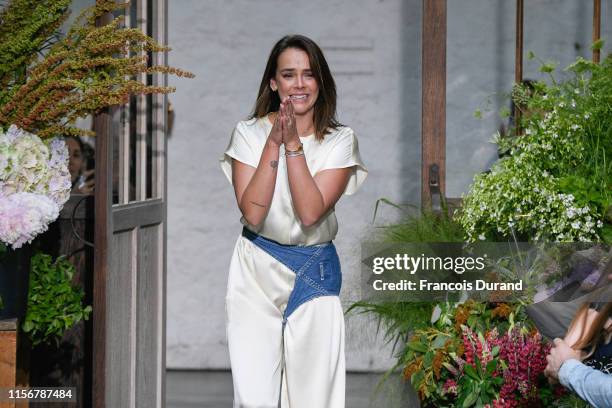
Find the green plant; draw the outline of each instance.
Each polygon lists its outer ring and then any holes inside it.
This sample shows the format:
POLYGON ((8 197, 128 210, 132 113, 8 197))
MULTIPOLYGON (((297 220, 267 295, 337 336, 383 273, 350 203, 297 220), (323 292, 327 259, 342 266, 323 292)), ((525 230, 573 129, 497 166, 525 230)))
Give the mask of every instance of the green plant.
MULTIPOLYGON (((393 243, 462 242, 464 234, 461 225, 450 216, 446 210, 438 214, 428 211, 421 211, 417 213, 407 213, 400 223, 382 226, 378 227, 380 234, 376 239, 384 243, 393 243)), ((378 331, 383 325, 386 339, 396 344, 403 336, 407 336, 408 330, 424 327, 429 324, 434 305, 430 302, 383 302, 375 303, 367 301, 359 301, 350 306, 347 313, 353 310, 363 313, 373 313, 378 319, 378 331)), ((380 198, 375 205, 374 220, 380 203, 387 204, 404 211, 405 208, 385 198, 380 198)))
MULTIPOLYGON (((385 341, 393 344, 393 351, 398 350, 398 364, 387 372, 380 381, 379 386, 399 367, 403 365, 401 357, 411 332, 426 328, 431 325, 432 313, 436 304, 432 302, 397 302, 387 301, 375 302, 364 300, 353 303, 347 310, 346 313, 353 311, 357 313, 374 315, 377 321, 377 333, 382 330, 385 341)), ((405 207, 398 205, 387 199, 381 198, 376 203, 374 215, 374 221, 381 202, 406 212, 400 223, 377 227, 380 232, 376 239, 384 243, 419 242, 462 242, 464 234, 462 228, 449 214, 444 203, 444 209, 439 215, 429 211, 415 211, 414 207, 408 207, 414 211, 406 211, 405 207)))
POLYGON ((404 218, 398 223, 378 227, 381 232, 380 238, 383 242, 392 243, 408 242, 412 243, 445 242, 463 242, 465 234, 462 226, 454 217, 450 215, 444 199, 442 203, 442 210, 438 213, 427 210, 420 210, 413 206, 401 206, 385 198, 381 198, 376 202, 374 214, 374 221, 381 202, 390 205, 404 212, 404 218))
POLYGON ((70 126, 77 119, 99 111, 103 108, 128 102, 130 95, 173 92, 175 87, 147 85, 133 78, 139 74, 166 73, 184 77, 194 77, 192 73, 168 66, 152 64, 147 54, 170 51, 169 47, 159 44, 138 29, 123 27, 123 16, 118 17, 107 24, 96 27, 96 20, 102 16, 126 7, 128 3, 118 4, 111 0, 97 1, 95 5, 84 10, 72 25, 65 37, 54 39, 54 32, 68 16, 69 0, 11 0, 0 14, 0 114, 0 126, 7 128, 11 123, 42 138, 58 135, 94 135, 91 131, 70 126), (38 55, 43 48, 45 53, 41 59, 38 55))
POLYGON ((28 306, 25 320, 21 329, 28 334, 34 345, 44 342, 49 343, 54 340, 57 345, 62 337, 64 332, 82 320, 87 320, 92 310, 91 306, 82 307, 84 293, 82 289, 71 282, 75 272, 74 266, 66 259, 61 257, 53 261, 52 256, 39 252, 32 257, 31 265, 28 306))
POLYGON ((607 216, 612 205, 612 83, 612 56, 608 56, 600 65, 579 58, 565 70, 570 73, 564 81, 557 81, 553 74, 554 64, 543 62, 541 71, 550 74, 550 83, 536 82, 530 92, 523 86, 514 87, 513 98, 522 111, 520 127, 525 133, 519 137, 497 139, 501 150, 510 152, 509 157, 505 157, 493 165, 490 172, 477 175, 470 190, 463 200, 463 209, 458 219, 465 228, 469 241, 506 239, 515 234, 521 239, 536 240, 548 238, 557 241, 580 241, 601 240, 612 242, 612 220, 607 216))
POLYGON ((592 406, 588 403, 581 399, 576 395, 572 393, 568 393, 556 401, 555 400, 552 406, 556 408, 591 408, 592 406))

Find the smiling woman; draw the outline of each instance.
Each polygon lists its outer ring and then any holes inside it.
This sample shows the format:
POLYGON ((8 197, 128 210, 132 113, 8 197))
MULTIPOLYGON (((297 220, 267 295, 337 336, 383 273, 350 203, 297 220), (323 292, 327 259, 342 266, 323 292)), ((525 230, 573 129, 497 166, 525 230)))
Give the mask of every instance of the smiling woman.
POLYGON ((272 49, 262 80, 253 115, 249 120, 239 122, 233 132, 229 145, 221 159, 221 167, 234 187, 237 203, 242 215, 243 232, 238 238, 231 261, 226 299, 227 333, 234 388, 234 407, 273 407, 281 400, 281 407, 317 407, 340 408, 345 404, 344 318, 339 296, 342 279, 339 260, 333 243, 338 227, 334 206, 343 193, 353 194, 368 175, 359 153, 357 140, 352 129, 336 121, 336 94, 334 81, 321 50, 312 40, 300 35, 283 37, 272 49))

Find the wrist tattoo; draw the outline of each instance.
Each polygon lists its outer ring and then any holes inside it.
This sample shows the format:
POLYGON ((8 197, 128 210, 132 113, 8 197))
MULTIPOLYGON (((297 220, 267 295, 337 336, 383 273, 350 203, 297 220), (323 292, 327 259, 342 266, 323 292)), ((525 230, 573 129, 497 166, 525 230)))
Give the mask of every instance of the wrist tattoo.
POLYGON ((277 160, 274 160, 270 161, 270 166, 273 168, 277 168, 278 166, 278 162, 277 160))
POLYGON ((255 201, 251 201, 249 202, 259 207, 265 208, 267 206, 254 202, 255 201))

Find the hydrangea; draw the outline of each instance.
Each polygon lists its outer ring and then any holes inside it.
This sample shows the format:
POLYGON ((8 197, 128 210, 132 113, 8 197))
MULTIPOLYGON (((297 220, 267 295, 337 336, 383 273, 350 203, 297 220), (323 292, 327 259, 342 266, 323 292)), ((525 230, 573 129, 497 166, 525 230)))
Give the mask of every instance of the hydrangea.
POLYGON ((68 150, 63 139, 55 138, 44 142, 37 136, 12 125, 6 133, 0 132, 0 241, 19 249, 24 243, 29 243, 39 234, 45 231, 50 223, 57 219, 60 210, 70 196, 71 180, 68 168, 68 150))
POLYGON ((43 232, 47 229, 49 223, 53 222, 59 216, 59 208, 56 203, 46 196, 33 193, 20 192, 5 196, 0 197, 0 240, 10 245, 14 248, 19 248, 25 243, 29 243, 39 234, 43 232))

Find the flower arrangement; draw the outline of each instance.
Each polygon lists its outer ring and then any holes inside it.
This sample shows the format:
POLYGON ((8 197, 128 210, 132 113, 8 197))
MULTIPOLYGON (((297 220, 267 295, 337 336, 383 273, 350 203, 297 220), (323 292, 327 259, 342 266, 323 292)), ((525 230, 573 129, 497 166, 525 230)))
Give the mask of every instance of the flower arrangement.
POLYGON ((560 393, 549 386, 543 378, 543 374, 550 345, 544 342, 540 334, 527 323, 515 323, 515 319, 524 320, 522 306, 503 303, 479 303, 468 301, 462 304, 440 304, 440 317, 431 327, 415 331, 402 354, 400 360, 404 366, 404 378, 409 379, 417 391, 424 406, 439 407, 469 407, 473 406, 504 407, 528 407, 549 406, 560 393))
POLYGON ((168 66, 152 64, 147 55, 171 50, 168 46, 161 45, 139 30, 124 27, 122 15, 103 25, 95 24, 103 16, 127 7, 129 3, 116 3, 112 0, 97 1, 81 13, 64 36, 57 32, 69 15, 71 0, 10 0, 0 12, 0 241, 15 248, 30 242, 56 219, 70 192, 70 178, 67 167, 67 148, 57 136, 94 135, 92 131, 71 126, 75 120, 110 106, 126 103, 131 95, 174 92, 174 87, 148 85, 135 79, 138 74, 166 73, 186 77, 193 77, 192 73, 168 66))
POLYGON ((57 219, 59 212, 69 197, 71 188, 70 175, 68 169, 68 150, 63 140, 56 138, 43 141, 37 136, 12 125, 5 134, 0 128, 0 241, 15 248, 20 248, 23 244, 31 242, 37 235, 45 231, 50 223, 57 219))
POLYGON ((525 133, 517 137, 496 139, 501 149, 511 154, 492 165, 490 172, 477 175, 469 192, 463 198, 463 209, 458 218, 470 241, 510 237, 514 234, 532 240, 549 239, 555 241, 612 241, 612 164, 609 159, 612 153, 612 55, 608 57, 599 65, 580 58, 566 69, 574 75, 563 82, 557 82, 552 74, 555 66, 543 63, 541 70, 551 75, 551 83, 536 82, 532 92, 519 85, 513 90, 513 98, 517 105, 524 108, 520 124, 525 133))

